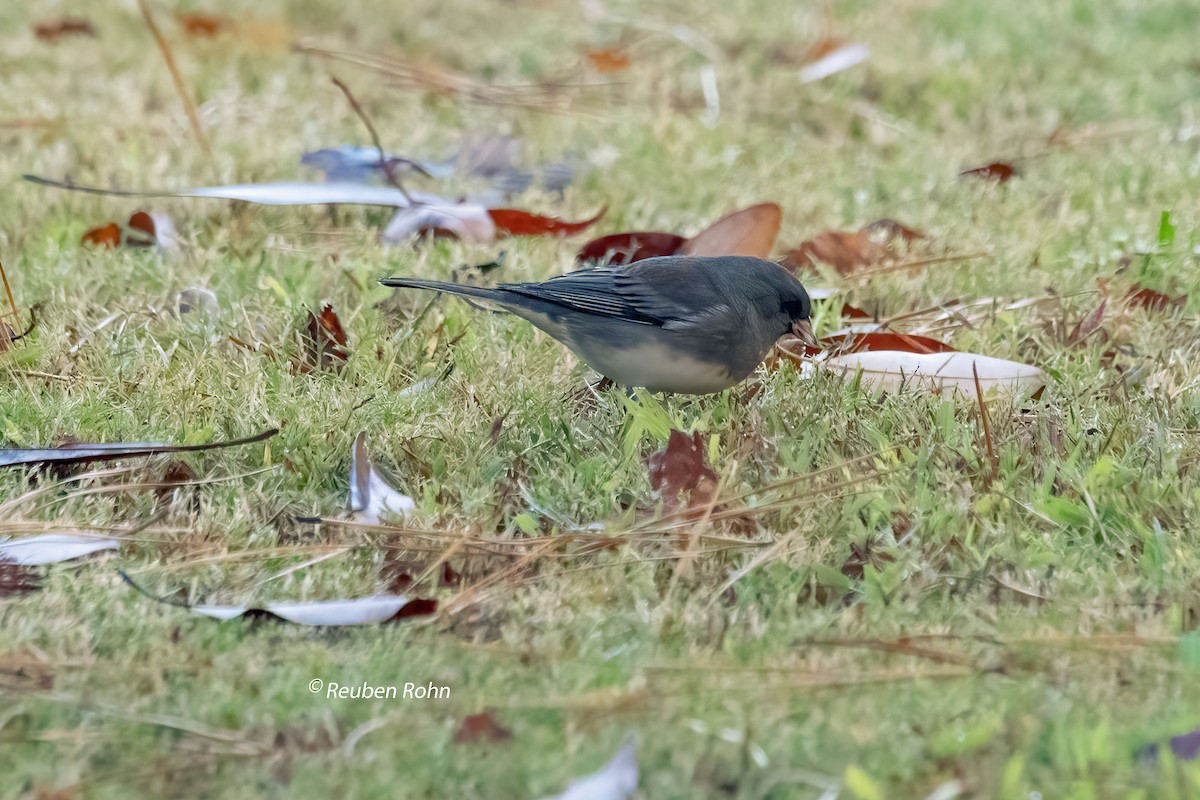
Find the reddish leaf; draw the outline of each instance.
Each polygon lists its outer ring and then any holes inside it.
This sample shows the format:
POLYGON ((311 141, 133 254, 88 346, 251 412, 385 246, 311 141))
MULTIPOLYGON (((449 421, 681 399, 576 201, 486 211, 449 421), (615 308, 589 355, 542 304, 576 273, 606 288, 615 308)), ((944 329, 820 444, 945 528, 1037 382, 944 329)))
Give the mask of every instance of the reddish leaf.
POLYGON ((1187 295, 1182 295, 1173 299, 1164 293, 1134 285, 1127 294, 1125 300, 1129 306, 1155 311, 1162 311, 1170 307, 1184 304, 1187 300, 1187 295))
POLYGON ((454 736, 454 744, 467 744, 485 742, 499 742, 511 739, 513 735, 510 731, 499 724, 490 711, 469 715, 463 719, 454 736))
POLYGON ((736 255, 766 258, 773 249, 782 221, 782 210, 776 203, 764 203, 745 208, 725 216, 683 244, 679 251, 680 254, 696 256, 731 256, 736 255))
POLYGON ((608 235, 592 240, 583 246, 576 257, 578 261, 595 261, 616 265, 622 265, 653 257, 674 255, 688 239, 676 234, 660 232, 628 232, 608 235))
POLYGON ((997 182, 1004 183, 1019 174, 1015 167, 1007 163, 1001 162, 994 162, 987 165, 962 171, 959 176, 969 176, 997 182))
POLYGON ((867 224, 860 230, 870 238, 881 243, 890 243, 898 240, 910 245, 916 240, 925 238, 924 233, 891 218, 882 218, 867 224))
POLYGON ((233 24, 232 20, 226 17, 198 12, 178 12, 176 17, 186 33, 193 36, 213 37, 231 28, 233 24))
POLYGON ((1107 298, 1104 298, 1094 312, 1081 318, 1067 336, 1064 344, 1069 347, 1078 347, 1099 330, 1107 303, 1107 298))
POLYGON ((842 307, 842 314, 849 319, 862 319, 869 320, 874 319, 872 315, 861 309, 851 305, 847 304, 842 307))
POLYGON ((410 601, 405 605, 387 621, 393 622, 414 617, 431 615, 436 613, 439 605, 437 599, 417 598, 410 601))
POLYGON ((120 245, 122 237, 121 227, 117 223, 111 222, 105 225, 90 229, 82 236, 81 243, 88 245, 114 248, 120 245))
POLYGON ((631 64, 630 58, 623 52, 615 48, 602 48, 587 51, 586 58, 597 72, 606 73, 621 71, 627 69, 631 64))
POLYGON ((885 218, 869 223, 857 231, 827 231, 814 238, 801 243, 798 247, 785 254, 782 263, 792 269, 811 268, 818 262, 828 264, 843 275, 881 263, 894 253, 896 242, 910 244, 917 239, 924 238, 924 234, 897 221, 885 218))
POLYGON ((35 37, 42 41, 54 42, 65 36, 88 36, 93 37, 97 34, 89 20, 75 17, 64 17, 56 20, 47 20, 37 23, 34 27, 35 37))
MULTIPOLYGON (((95 246, 116 247, 151 247, 165 245, 166 250, 175 243, 172 241, 160 242, 158 227, 152 214, 139 210, 132 215, 124 226, 113 222, 88 230, 81 239, 82 243, 95 246)), ((159 217, 171 228, 169 217, 159 217)), ((174 235, 169 232, 168 237, 174 235)))
POLYGON ((329 368, 339 369, 343 362, 347 361, 349 354, 344 348, 349 341, 337 315, 330 304, 325 304, 319 315, 308 313, 305 366, 315 365, 318 369, 329 368))
POLYGON ((690 436, 680 431, 672 429, 665 449, 647 457, 651 487, 662 495, 667 512, 672 512, 680 509, 697 510, 710 506, 715 499, 718 486, 718 476, 707 462, 703 440, 699 432, 695 432, 690 436), (687 500, 681 500, 682 493, 687 495, 687 500))
POLYGON ((158 242, 154 218, 146 212, 138 210, 130 218, 128 224, 129 229, 124 245, 131 247, 148 247, 153 246, 158 242))
POLYGON ((861 268, 877 264, 887 256, 887 249, 871 240, 862 232, 827 231, 814 238, 801 243, 798 247, 785 254, 782 263, 791 269, 812 268, 818 263, 828 264, 844 276, 861 268))
POLYGON ((605 214, 607 209, 603 209, 594 217, 578 222, 567 222, 556 218, 538 215, 516 209, 489 209, 488 213, 491 217, 496 227, 497 236, 537 235, 567 236, 581 232, 595 223, 605 214))
POLYGON ((30 593, 41 589, 41 579, 36 571, 27 566, 4 559, 0 559, 0 598, 30 593))
MULTIPOLYGON (((873 351, 896 351, 921 354, 957 352, 954 348, 938 340, 929 337, 892 331, 841 333, 822 337, 820 341, 824 348, 838 355, 873 351)), ((802 360, 801 356, 812 357, 823 351, 806 344, 797 337, 788 336, 781 339, 776 349, 783 358, 798 363, 802 360)), ((770 356, 768 362, 773 362, 770 356)))

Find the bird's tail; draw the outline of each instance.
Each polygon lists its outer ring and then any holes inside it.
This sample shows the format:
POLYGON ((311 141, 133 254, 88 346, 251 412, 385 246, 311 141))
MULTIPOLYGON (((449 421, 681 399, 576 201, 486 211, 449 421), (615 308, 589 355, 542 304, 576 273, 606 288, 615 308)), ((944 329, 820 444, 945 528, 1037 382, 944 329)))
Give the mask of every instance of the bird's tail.
POLYGON ((502 301, 502 294, 494 289, 463 284, 413 278, 402 278, 385 278, 378 281, 382 285, 394 288, 416 288, 436 291, 493 301, 502 301))

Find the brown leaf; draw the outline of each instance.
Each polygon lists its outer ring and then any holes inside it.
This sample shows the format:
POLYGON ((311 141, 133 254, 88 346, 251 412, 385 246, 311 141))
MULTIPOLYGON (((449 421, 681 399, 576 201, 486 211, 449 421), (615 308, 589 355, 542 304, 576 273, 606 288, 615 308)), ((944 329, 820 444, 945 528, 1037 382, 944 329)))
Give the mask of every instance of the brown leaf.
POLYGON ((675 255, 687 241, 686 237, 671 233, 657 232, 628 232, 608 235, 592 240, 582 247, 576 257, 577 261, 594 261, 611 265, 622 265, 653 257, 675 255))
MULTIPOLYGON (((133 213, 124 227, 114 221, 88 230, 81 238, 81 242, 86 245, 109 247, 126 247, 137 248, 161 246, 168 249, 174 246, 174 241, 160 241, 158 226, 152 214, 140 210, 133 213)), ((160 217, 168 228, 172 227, 169 218, 160 217)), ((165 238, 170 239, 173 233, 168 231, 165 238)))
POLYGON ((116 222, 111 222, 104 225, 91 229, 84 233, 81 240, 82 244, 103 247, 115 248, 120 245, 122 237, 121 227, 116 222))
POLYGON ((1090 314, 1080 318, 1072 330, 1067 336, 1064 344, 1068 347, 1080 347, 1086 340, 1099 331, 1107 303, 1107 297, 1100 302, 1096 310, 1090 314))
POLYGON ((498 723, 490 710, 466 716, 462 721, 454 736, 454 744, 466 744, 486 742, 500 742, 510 740, 513 735, 510 731, 498 723))
POLYGON ((396 622, 405 619, 421 616, 427 616, 436 613, 439 604, 436 599, 420 598, 416 598, 411 600, 387 621, 390 622, 396 622))
POLYGON ((968 176, 1001 183, 1005 183, 1019 174, 1016 168, 1006 162, 994 162, 983 166, 965 170, 960 172, 960 176, 968 176))
MULTIPOLYGON (((920 354, 958 352, 955 348, 930 337, 893 331, 868 332, 831 334, 820 339, 823 349, 833 351, 830 355, 843 355, 871 351, 896 351, 920 354)), ((797 337, 785 336, 779 340, 773 356, 768 356, 767 363, 772 366, 778 366, 778 356, 798 364, 805 357, 813 357, 823 350, 806 344, 797 337)))
POLYGON ((872 241, 862 232, 827 231, 814 238, 801 243, 798 247, 786 253, 782 261, 784 265, 794 270, 813 267, 818 263, 828 264, 844 276, 861 268, 874 265, 885 259, 888 253, 886 248, 872 241))
POLYGON ((882 563, 894 562, 895 558, 889 554, 875 551, 869 543, 865 546, 861 546, 856 543, 850 545, 851 553, 840 569, 843 575, 854 580, 862 580, 865 575, 865 568, 869 565, 879 568, 882 563))
POLYGON ((718 487, 718 475, 707 462, 703 439, 699 431, 691 435, 672 429, 665 449, 653 454, 647 458, 650 482, 653 489, 661 494, 666 511, 672 512, 682 509, 691 511, 704 509, 711 505, 715 499, 718 487), (683 494, 687 495, 686 500, 680 500, 683 494))
POLYGON ((55 42, 65 36, 84 36, 95 37, 96 33, 89 20, 76 17, 64 17, 58 19, 42 21, 34 25, 34 32, 37 39, 47 42, 55 42))
POLYGON ((495 225, 497 236, 535 235, 568 236, 581 232, 595 223, 606 213, 607 209, 603 209, 592 218, 578 222, 567 222, 556 218, 539 215, 516 209, 488 209, 488 213, 495 225))
POLYGON ((348 342, 347 336, 332 305, 326 303, 318 316, 309 312, 307 327, 305 365, 314 365, 319 369, 331 368, 338 369, 348 360, 349 354, 345 347, 348 342))
POLYGON ((781 226, 782 212, 780 206, 774 203, 764 203, 745 208, 725 216, 683 244, 679 251, 682 255, 703 256, 747 256, 766 258, 771 254, 781 226))
POLYGON ((128 222, 128 231, 125 242, 126 246, 135 247, 145 247, 154 246, 158 240, 155 221, 149 213, 139 210, 132 214, 128 222))
POLYGON ((198 12, 177 12, 176 17, 183 29, 188 35, 202 37, 213 37, 232 28, 233 21, 226 17, 198 12))
POLYGON ((41 579, 37 572, 29 567, 0 558, 0 598, 8 597, 35 592, 41 588, 41 579))
POLYGON ((1155 311, 1162 311, 1170 307, 1184 304, 1187 300, 1187 295, 1183 295, 1173 298, 1163 293, 1136 285, 1130 289, 1125 298, 1126 304, 1132 307, 1155 311))
POLYGON ((897 243, 910 244, 915 240, 924 238, 923 233, 894 220, 885 218, 869 223, 857 231, 827 231, 814 238, 801 243, 798 247, 786 253, 781 263, 792 269, 811 268, 818 262, 830 265, 841 274, 846 275, 859 269, 876 265, 893 255, 897 243))
POLYGON ((860 230, 870 238, 882 244, 889 244, 899 241, 910 244, 919 239, 925 239, 924 233, 891 218, 882 218, 867 224, 860 230))
POLYGON ((597 72, 606 73, 621 71, 630 67, 631 61, 628 55, 615 48, 601 48, 587 51, 585 55, 591 65, 597 72))

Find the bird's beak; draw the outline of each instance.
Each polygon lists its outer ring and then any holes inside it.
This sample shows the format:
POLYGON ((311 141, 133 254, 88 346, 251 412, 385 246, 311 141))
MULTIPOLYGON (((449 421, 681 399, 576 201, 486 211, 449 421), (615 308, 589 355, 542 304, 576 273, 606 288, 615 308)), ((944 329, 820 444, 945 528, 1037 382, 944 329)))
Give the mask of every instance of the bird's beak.
POLYGON ((791 328, 793 334, 808 346, 819 348, 821 346, 815 336, 810 319, 793 321, 791 328))

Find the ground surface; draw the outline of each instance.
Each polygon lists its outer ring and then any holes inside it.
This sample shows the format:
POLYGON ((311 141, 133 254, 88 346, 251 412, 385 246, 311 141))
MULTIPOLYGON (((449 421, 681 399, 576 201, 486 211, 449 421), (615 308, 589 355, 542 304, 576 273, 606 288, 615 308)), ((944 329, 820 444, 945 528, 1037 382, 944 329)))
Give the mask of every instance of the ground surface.
MULTIPOLYGON (((837 3, 831 30, 873 48, 869 64, 803 87, 797 65, 822 32, 821 8, 787 3, 256 2, 254 31, 212 40, 186 39, 165 6, 158 11, 213 145, 211 159, 195 141, 163 63, 132 2, 85 4, 99 36, 37 42, 30 26, 58 9, 9 2, 0 11, 1 254, 21 304, 42 303, 42 318, 28 345, 0 358, 0 445, 43 446, 63 437, 196 443, 283 427, 269 443, 186 458, 205 483, 157 505, 153 490, 68 496, 66 488, 3 509, 0 532, 103 528, 128 537, 121 555, 47 569, 42 591, 0 601, 0 797, 544 797, 605 762, 629 734, 639 741, 642 798, 872 797, 949 797, 1186 797, 1200 791, 1197 766, 1139 757, 1144 746, 1200 726, 1200 506, 1196 230, 1200 149, 1195 3, 1181 0, 1026 3, 904 1, 837 3), (809 282, 843 287, 852 303, 889 316, 956 299, 1063 297, 944 333, 956 347, 1043 366, 1049 382, 1041 403, 991 405, 998 468, 989 464, 974 404, 916 395, 877 398, 827 376, 804 381, 790 368, 764 374, 760 392, 636 403, 613 391, 589 407, 572 397, 586 375, 558 345, 519 321, 428 298, 377 288, 382 274, 442 277, 499 249, 446 243, 383 250, 375 240, 388 215, 380 210, 275 209, 210 201, 146 201, 173 217, 185 244, 179 256, 80 246, 86 228, 130 215, 140 201, 56 192, 19 182, 25 172, 133 188, 297 178, 301 152, 367 138, 328 77, 331 68, 356 90, 390 148, 412 156, 441 156, 467 133, 512 132, 534 163, 572 158, 595 165, 559 198, 531 191, 512 204, 573 219, 609 207, 596 232, 651 228, 691 233, 729 209, 769 199, 786 210, 780 245, 889 216, 923 229, 941 251, 985 257, 859 281, 822 271, 809 282), (330 45, 394 54, 496 82, 525 84, 572 69, 586 49, 627 41, 633 65, 561 113, 501 107, 388 87, 372 72, 294 54, 274 40, 290 31, 330 45), (444 602, 435 619, 341 631, 201 619, 131 592, 117 566, 153 591, 199 603, 357 597, 388 588, 380 554, 417 572, 449 549, 462 584, 416 590, 444 602), (654 504, 643 461, 671 427, 701 431, 731 507, 772 505, 736 519, 714 521, 688 532, 638 523, 622 507, 654 504), (403 528, 312 527, 293 518, 342 513, 353 435, 364 429, 373 455, 418 504, 403 528), (350 336, 351 358, 343 372, 294 370, 306 309, 333 302, 350 336), (312 678, 345 683, 450 685, 444 702, 329 700, 308 691, 312 678), (489 707, 513 738, 491 745, 454 745, 459 720, 489 707), (714 44, 721 113, 710 125, 699 75, 707 60, 677 23, 714 44), (1160 312, 1124 308, 1116 300, 1134 283, 1194 299, 1160 312), (200 285, 217 293, 219 314, 173 316, 177 292, 200 285), (1098 334, 1073 344, 1069 329, 1099 304, 1098 277, 1114 296, 1098 334), (960 169, 1010 159, 1023 174, 1002 186, 957 177, 960 169), (569 527, 608 520, 607 546, 553 544, 569 527), (1170 210, 1177 235, 1159 246, 1161 212, 1170 210), (228 338, 271 346, 252 354, 228 338)), ((507 240, 502 279, 537 279, 569 269, 577 240, 507 240)), ((0 473, 0 501, 49 483, 11 469, 0 473)), ((162 457, 104 483, 159 481, 168 462, 162 457)), ((825 331, 839 325, 833 305, 816 320, 825 331)))

